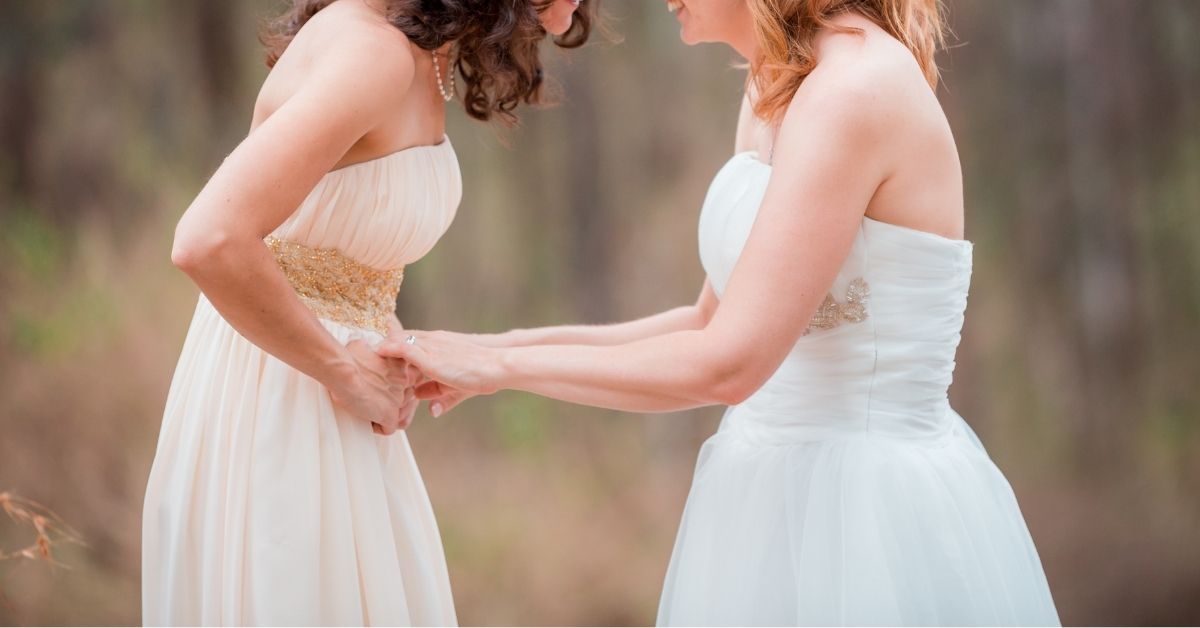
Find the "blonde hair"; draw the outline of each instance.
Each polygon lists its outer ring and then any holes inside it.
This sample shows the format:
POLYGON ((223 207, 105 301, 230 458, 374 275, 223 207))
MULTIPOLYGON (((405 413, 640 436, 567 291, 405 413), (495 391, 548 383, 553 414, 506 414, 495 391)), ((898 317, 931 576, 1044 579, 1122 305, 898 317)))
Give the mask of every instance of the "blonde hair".
POLYGON ((836 15, 848 12, 858 12, 879 26, 902 43, 912 52, 931 86, 936 87, 940 75, 934 55, 945 43, 944 28, 939 0, 746 0, 752 16, 760 55, 750 63, 750 77, 757 93, 754 109, 755 116, 773 123, 778 122, 799 86, 816 66, 815 37, 820 30, 828 28, 844 32, 855 32, 861 30, 839 27, 831 22, 836 15))

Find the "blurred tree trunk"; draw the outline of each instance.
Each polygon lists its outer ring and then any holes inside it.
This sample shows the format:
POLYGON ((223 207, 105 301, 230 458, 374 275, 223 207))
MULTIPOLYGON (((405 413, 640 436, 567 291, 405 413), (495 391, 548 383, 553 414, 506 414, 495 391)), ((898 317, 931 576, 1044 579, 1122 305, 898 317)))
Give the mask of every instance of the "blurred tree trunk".
POLYGON ((245 12, 235 10, 232 2, 223 2, 212 0, 188 0, 189 11, 196 38, 200 81, 210 123, 214 128, 220 128, 233 120, 244 117, 234 105, 241 72, 247 65, 239 56, 246 50, 235 39, 242 31, 236 27, 235 20, 245 20, 245 12))
POLYGON ((571 100, 566 112, 569 145, 566 176, 569 183, 568 197, 570 220, 570 271, 576 311, 589 321, 611 322, 614 312, 612 275, 614 266, 609 247, 614 236, 613 222, 616 218, 600 183, 601 147, 600 127, 596 105, 599 95, 595 93, 596 71, 591 62, 581 55, 573 66, 565 86, 571 100))
POLYGON ((44 59, 43 38, 40 29, 39 9, 44 5, 34 2, 0 2, 0 113, 0 142, 4 149, 0 154, 0 214, 8 211, 17 200, 28 198, 34 189, 33 165, 35 161, 36 140, 40 124, 41 63, 44 59))
POLYGON ((1145 94, 1138 94, 1140 73, 1161 63, 1145 54, 1141 39, 1151 6, 1131 1, 1099 4, 1088 0, 1064 0, 1059 6, 1064 36, 1066 168, 1074 227, 1071 239, 1075 250, 1062 252, 1074 258, 1073 274, 1079 280, 1067 288, 1078 320, 1076 364, 1083 376, 1082 415, 1072 418, 1085 457, 1102 468, 1119 469, 1130 453, 1126 444, 1139 425, 1138 381, 1128 375, 1141 361, 1143 323, 1137 303, 1136 214, 1146 210, 1138 184, 1142 179, 1145 160, 1145 94))

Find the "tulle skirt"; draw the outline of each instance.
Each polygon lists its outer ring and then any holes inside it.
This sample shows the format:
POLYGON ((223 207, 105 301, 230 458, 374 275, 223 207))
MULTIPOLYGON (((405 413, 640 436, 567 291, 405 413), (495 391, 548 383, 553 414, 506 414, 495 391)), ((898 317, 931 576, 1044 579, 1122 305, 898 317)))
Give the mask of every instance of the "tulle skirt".
MULTIPOLYGON (((432 509, 404 432, 385 437, 373 433, 369 424, 336 410, 325 387, 258 348, 235 331, 201 294, 171 383, 143 512, 143 623, 150 625, 453 625, 456 621, 442 546, 432 509)), ((321 321, 342 344, 358 337, 374 345, 383 338, 377 332, 321 321)))
POLYGON ((780 439, 777 434, 761 431, 752 410, 736 407, 727 412, 718 432, 703 445, 667 574, 658 617, 659 625, 1059 625, 1059 619, 1035 548, 1009 484, 961 417, 949 409, 951 428, 938 437, 909 439, 863 432, 780 439))

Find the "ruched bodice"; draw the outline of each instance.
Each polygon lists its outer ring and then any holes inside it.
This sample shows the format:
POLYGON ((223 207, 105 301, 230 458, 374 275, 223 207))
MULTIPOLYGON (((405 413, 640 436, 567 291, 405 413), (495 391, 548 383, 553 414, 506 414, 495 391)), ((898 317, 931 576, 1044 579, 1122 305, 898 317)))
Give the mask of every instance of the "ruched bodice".
MULTIPOLYGON (((934 435, 945 432, 952 424, 947 401, 961 331, 971 273, 972 244, 882 222, 864 217, 851 249, 832 286, 825 305, 772 378, 741 406, 752 411, 757 425, 775 429, 771 436, 785 439, 819 437, 844 430, 864 430, 904 437, 934 435), (837 316, 856 302, 855 316, 837 316)), ((714 179, 702 211, 699 230, 701 260, 717 295, 721 295, 749 234, 772 169, 749 153, 741 153, 730 160, 714 179)))
MULTIPOLYGON (((949 405, 948 398, 972 269, 973 244, 864 218, 842 266, 803 333, 770 379, 745 401, 728 409, 717 431, 702 446, 658 609, 659 625, 1058 625, 1058 617, 1038 557, 1009 485, 966 422, 949 405)), ((749 152, 735 155, 714 178, 700 216, 699 237, 701 262, 718 297, 724 292, 756 218, 773 170, 749 152)))
POLYGON ((378 269, 390 269, 414 262, 427 254, 453 221, 462 195, 461 175, 456 155, 448 137, 436 145, 411 147, 367 161, 349 165, 327 173, 298 207, 271 235, 315 248, 335 248, 361 264, 378 269))

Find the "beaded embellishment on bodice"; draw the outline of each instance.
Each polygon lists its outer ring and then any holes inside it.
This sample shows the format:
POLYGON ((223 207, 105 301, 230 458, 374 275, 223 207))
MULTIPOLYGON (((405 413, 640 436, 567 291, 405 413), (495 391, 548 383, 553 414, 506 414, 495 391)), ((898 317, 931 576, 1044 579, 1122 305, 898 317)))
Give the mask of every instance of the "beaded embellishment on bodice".
POLYGON ((857 323, 866 320, 868 316, 867 303, 869 295, 869 286, 863 278, 859 277, 852 280, 847 288, 845 302, 841 303, 835 300, 832 294, 827 294, 823 302, 814 314, 804 335, 820 330, 831 329, 843 323, 857 323))
POLYGON ((264 240, 298 296, 317 316, 357 327, 369 328, 386 335, 389 319, 395 310, 396 300, 403 278, 404 266, 388 270, 379 270, 357 262, 334 248, 312 248, 299 243, 268 236, 264 240))

